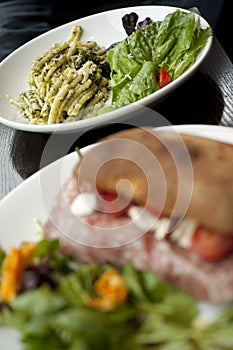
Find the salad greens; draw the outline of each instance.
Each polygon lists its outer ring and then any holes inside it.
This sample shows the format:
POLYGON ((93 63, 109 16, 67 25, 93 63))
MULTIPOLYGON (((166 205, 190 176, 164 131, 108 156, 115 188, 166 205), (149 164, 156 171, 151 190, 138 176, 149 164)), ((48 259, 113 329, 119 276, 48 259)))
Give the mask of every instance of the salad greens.
POLYGON ((203 29, 195 16, 195 12, 184 12, 178 9, 172 13, 167 15, 163 21, 152 22, 141 29, 136 30, 122 41, 107 52, 107 59, 109 63, 111 71, 110 86, 113 93, 113 105, 120 106, 134 102, 154 92, 160 88, 158 80, 159 71, 160 67, 168 72, 173 81, 177 78, 190 66, 194 63, 201 50, 205 45, 211 33, 210 27, 203 29))
POLYGON ((5 254, 4 250, 0 247, 0 272, 1 270, 1 266, 5 256, 5 254))
MULTIPOLYGON (((233 350, 233 305, 229 306, 220 316, 211 323, 204 323, 198 320, 199 311, 195 300, 187 294, 157 279, 155 275, 148 271, 139 271, 129 264, 121 266, 115 266, 111 264, 79 263, 72 257, 61 252, 58 240, 47 240, 43 237, 36 245, 24 245, 19 248, 27 258, 24 262, 24 280, 28 278, 27 273, 33 271, 43 277, 41 283, 31 275, 31 284, 20 281, 21 285, 16 296, 7 301, 2 299, 0 318, 2 324, 13 327, 20 332, 24 350, 39 350, 43 348, 53 350, 101 350, 105 349, 114 350, 145 350, 149 349, 168 350, 233 350), (30 247, 30 260, 28 247, 30 247)), ((7 263, 12 253, 7 253, 2 263, 2 284, 4 281, 7 263)))

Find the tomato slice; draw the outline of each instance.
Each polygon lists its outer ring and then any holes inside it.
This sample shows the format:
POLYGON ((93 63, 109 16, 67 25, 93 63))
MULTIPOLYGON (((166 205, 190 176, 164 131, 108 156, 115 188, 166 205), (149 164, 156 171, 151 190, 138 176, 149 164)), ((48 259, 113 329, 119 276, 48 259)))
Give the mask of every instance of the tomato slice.
POLYGON ((101 207, 101 211, 108 214, 115 216, 120 216, 126 214, 130 206, 130 205, 127 200, 124 199, 118 196, 117 193, 111 193, 106 191, 100 190, 98 190, 98 191, 100 195, 103 199, 104 200, 101 207))
POLYGON ((159 70, 159 84, 161 89, 163 87, 170 83, 172 79, 171 78, 170 74, 165 70, 161 68, 159 70))
POLYGON ((218 232, 212 230, 208 230, 200 226, 195 230, 192 239, 192 243, 191 250, 204 260, 211 261, 216 261, 220 260, 226 256, 233 251, 233 237, 224 235, 218 232))

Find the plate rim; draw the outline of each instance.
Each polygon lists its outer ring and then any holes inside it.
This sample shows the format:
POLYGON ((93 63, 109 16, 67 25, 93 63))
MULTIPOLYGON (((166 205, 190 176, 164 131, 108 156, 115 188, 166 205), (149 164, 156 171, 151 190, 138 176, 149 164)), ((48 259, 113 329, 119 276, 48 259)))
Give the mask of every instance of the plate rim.
MULTIPOLYGON (((153 129, 163 130, 161 129, 168 130, 174 130, 179 132, 179 133, 183 132, 187 132, 192 134, 195 136, 200 136, 200 130, 205 133, 207 129, 212 133, 222 131, 220 132, 228 131, 233 134, 233 128, 226 126, 220 125, 198 124, 177 124, 173 125, 157 127, 153 129)), ((61 157, 44 166, 43 168, 39 169, 20 183, 3 197, 0 201, 0 210, 1 207, 9 197, 13 196, 15 192, 19 191, 22 186, 27 186, 27 183, 31 181, 41 173, 46 172, 49 167, 54 166, 65 159, 72 158, 78 153, 75 151, 73 151, 61 157)), ((83 154, 97 143, 92 143, 80 149, 83 154)), ((210 138, 212 137, 201 135, 204 137, 210 138)), ((232 144, 228 140, 227 143, 232 144)), ((213 138, 217 140, 214 135, 213 138)), ((233 138, 232 143, 233 145, 233 138)), ((224 142, 226 141, 221 141, 224 142)))

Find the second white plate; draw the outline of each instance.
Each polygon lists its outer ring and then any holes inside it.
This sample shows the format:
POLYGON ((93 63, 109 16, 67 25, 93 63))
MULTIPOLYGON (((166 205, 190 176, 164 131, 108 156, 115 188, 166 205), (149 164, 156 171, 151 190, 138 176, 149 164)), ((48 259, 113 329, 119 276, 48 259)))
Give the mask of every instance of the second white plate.
MULTIPOLYGON (((30 177, 8 194, 0 203, 0 225, 1 229, 0 238, 0 245, 5 249, 16 246, 21 242, 25 240, 36 240, 36 228, 33 222, 34 217, 43 223, 47 220, 48 214, 56 201, 56 196, 61 189, 62 184, 72 173, 74 167, 78 161, 77 153, 74 152, 50 164, 30 177), (46 202, 43 196, 46 192, 46 202), (42 190, 42 185, 45 185, 42 190)), ((179 132, 183 132, 210 138, 233 144, 233 128, 220 126, 202 125, 179 125, 165 128, 170 130, 174 129, 179 132)), ((6 327, 0 327, 1 349, 14 350, 18 350, 22 349, 16 332, 6 327)), ((211 320, 218 311, 217 309, 205 304, 202 307, 203 316, 211 320)), ((82 150, 82 153, 88 150, 89 146, 82 150)))

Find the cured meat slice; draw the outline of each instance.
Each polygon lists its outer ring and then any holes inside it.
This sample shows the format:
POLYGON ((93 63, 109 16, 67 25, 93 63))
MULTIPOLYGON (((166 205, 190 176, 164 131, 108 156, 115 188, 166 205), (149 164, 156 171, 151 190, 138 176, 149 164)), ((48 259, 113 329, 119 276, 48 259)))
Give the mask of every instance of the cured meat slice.
MULTIPOLYGON (((99 212, 94 212, 90 215, 79 219, 73 215, 70 209, 70 205, 80 192, 78 185, 78 181, 76 176, 72 176, 67 180, 57 198, 56 203, 44 228, 46 237, 53 239, 58 238, 61 242, 63 251, 73 254, 79 261, 86 262, 110 262, 116 264, 122 264, 129 262, 139 269, 148 269, 152 271, 160 278, 188 292, 199 300, 208 301, 216 303, 228 302, 233 300, 233 275, 232 271, 233 261, 233 254, 216 263, 204 261, 187 249, 182 248, 171 242, 166 240, 157 240, 153 232, 147 232, 142 235, 140 230, 134 225, 128 216, 121 216, 117 217, 99 212)), ((82 186, 82 191, 92 191, 91 186, 87 183, 82 186)))

